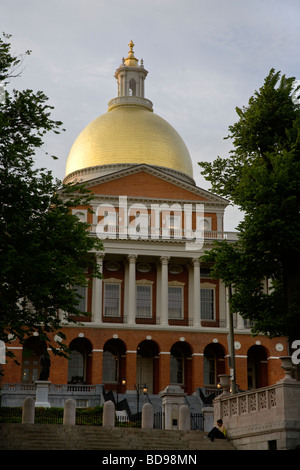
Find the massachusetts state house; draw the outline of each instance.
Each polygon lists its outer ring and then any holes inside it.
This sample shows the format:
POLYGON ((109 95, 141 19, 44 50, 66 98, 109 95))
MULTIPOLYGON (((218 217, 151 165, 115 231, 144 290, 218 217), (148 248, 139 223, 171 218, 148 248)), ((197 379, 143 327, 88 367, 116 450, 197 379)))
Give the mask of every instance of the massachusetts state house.
MULTIPOLYGON (((51 355, 50 380, 52 384, 102 384, 105 389, 133 395, 139 387, 146 385, 149 394, 156 395, 170 384, 180 385, 188 396, 200 388, 208 393, 217 389, 218 374, 229 373, 229 325, 228 294, 223 282, 210 276, 210 266, 199 263, 199 257, 212 246, 214 240, 237 240, 237 234, 223 231, 223 222, 227 201, 197 186, 194 181, 190 154, 182 138, 168 122, 154 112, 152 102, 145 97, 145 80, 148 73, 143 63, 136 58, 133 50, 134 44, 130 42, 128 55, 115 72, 117 96, 109 101, 107 111, 85 127, 73 144, 67 160, 65 182, 85 181, 93 196, 91 206, 93 214, 85 206, 73 208, 73 213, 90 224, 90 236, 102 238, 104 250, 95 254, 104 278, 93 280, 89 288, 81 289, 81 310, 91 312, 91 316, 79 318, 80 325, 65 324, 64 329, 71 352, 70 360, 51 355)), ((271 385, 283 376, 279 357, 287 355, 287 342, 285 338, 268 338, 262 335, 252 337, 249 323, 236 314, 234 320, 234 341, 237 384, 241 390, 271 385)), ((40 351, 34 336, 24 345, 31 355, 23 355, 23 347, 13 344, 14 352, 21 365, 7 364, 3 366, 4 374, 2 383, 32 384, 38 377, 40 351)))

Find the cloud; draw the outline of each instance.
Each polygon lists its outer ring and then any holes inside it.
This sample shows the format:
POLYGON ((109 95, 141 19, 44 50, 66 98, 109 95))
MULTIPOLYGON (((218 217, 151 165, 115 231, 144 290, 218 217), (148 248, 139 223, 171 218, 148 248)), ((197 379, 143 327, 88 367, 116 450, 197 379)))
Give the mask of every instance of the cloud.
MULTIPOLYGON (((297 63, 300 34, 299 22, 300 4, 298 0, 254 0, 250 2, 234 0, 53 0, 49 2, 38 0, 2 0, 1 5, 2 30, 13 35, 13 50, 20 53, 32 48, 32 54, 26 61, 23 75, 13 85, 20 88, 27 87, 44 90, 55 108, 55 118, 63 121, 67 131, 61 136, 48 136, 45 146, 49 152, 60 156, 60 161, 48 163, 57 177, 62 178, 69 149, 80 131, 93 119, 107 111, 107 102, 118 94, 114 72, 128 52, 128 44, 131 39, 135 42, 136 57, 144 59, 145 68, 149 71, 146 83, 146 96, 153 102, 155 111, 172 124, 184 139, 191 153, 197 183, 208 189, 208 184, 199 173, 197 162, 201 160, 213 160, 217 155, 226 156, 231 143, 223 140, 227 133, 228 126, 236 121, 235 107, 246 105, 250 97, 262 84, 271 67, 299 79, 297 63)), ((41 165, 45 166, 43 155, 41 165)))

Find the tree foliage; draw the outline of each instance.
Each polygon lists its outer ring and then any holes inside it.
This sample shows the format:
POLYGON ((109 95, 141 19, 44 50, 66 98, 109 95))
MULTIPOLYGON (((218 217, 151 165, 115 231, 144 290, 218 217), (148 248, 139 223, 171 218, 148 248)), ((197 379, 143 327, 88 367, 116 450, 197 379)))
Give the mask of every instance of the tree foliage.
POLYGON ((91 197, 88 191, 82 186, 68 186, 53 178, 52 174, 44 168, 35 168, 35 155, 37 150, 43 146, 45 135, 49 132, 59 133, 62 129, 62 122, 51 119, 51 112, 53 108, 49 105, 47 96, 41 91, 24 90, 20 91, 13 89, 10 94, 6 88, 9 82, 20 73, 19 68, 23 59, 11 54, 10 36, 4 35, 0 40, 0 75, 3 85, 0 106, 0 311, 0 339, 7 343, 17 339, 22 343, 31 335, 37 332, 40 339, 56 353, 64 354, 67 349, 63 342, 54 344, 51 339, 55 332, 64 340, 58 311, 67 317, 68 314, 79 315, 79 297, 73 286, 86 286, 93 276, 100 276, 95 259, 91 253, 102 249, 102 243, 97 239, 89 236, 88 226, 71 213, 71 208, 80 205, 88 205, 91 197))
POLYGON ((202 174, 212 183, 212 190, 239 207, 245 214, 244 220, 239 224, 239 241, 229 248, 227 243, 218 243, 210 254, 206 254, 203 259, 215 263, 215 273, 235 287, 232 299, 232 309, 255 323, 254 332, 260 331, 272 335, 286 335, 294 338, 300 335, 300 155, 300 107, 297 95, 299 91, 294 78, 289 78, 272 69, 266 78, 262 87, 251 97, 247 106, 236 109, 239 120, 229 128, 229 137, 233 143, 233 148, 228 158, 218 158, 212 163, 200 163, 202 174), (267 279, 271 288, 267 294, 263 288, 262 279, 267 279))

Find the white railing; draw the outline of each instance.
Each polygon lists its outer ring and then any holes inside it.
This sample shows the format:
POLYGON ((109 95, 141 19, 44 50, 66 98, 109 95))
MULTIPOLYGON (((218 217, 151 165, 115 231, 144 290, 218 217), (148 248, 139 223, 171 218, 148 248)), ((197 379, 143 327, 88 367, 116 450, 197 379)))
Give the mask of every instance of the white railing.
MULTIPOLYGON (((49 395, 48 395, 51 406, 61 407, 68 398, 74 398, 78 401, 83 400, 87 404, 83 406, 97 406, 101 404, 103 400, 102 393, 103 385, 77 384, 50 384, 49 387, 49 395)), ((25 398, 29 396, 36 398, 36 384, 7 383, 2 385, 2 388, 0 397, 2 406, 22 406, 25 398)), ((78 406, 82 406, 79 403, 78 406)))
MULTIPOLYGON (((122 239, 147 239, 157 241, 165 240, 178 241, 182 241, 184 242, 193 240, 195 237, 195 232, 190 230, 180 229, 169 229, 150 227, 147 229, 143 228, 140 233, 135 232, 131 234, 127 227, 116 225, 108 225, 101 228, 101 233, 98 232, 99 238, 103 238, 122 239)), ((238 240, 238 232, 210 231, 205 231, 197 234, 198 241, 201 235, 204 240, 231 240, 235 241, 238 240)), ((91 233, 97 233, 97 224, 91 224, 90 229, 91 233)))
POLYGON ((263 410, 269 410, 277 406, 276 391, 275 385, 271 387, 252 391, 240 393, 233 395, 220 395, 220 413, 223 418, 229 418, 235 416, 239 416, 248 414, 253 413, 261 412, 263 410))
POLYGON ((300 442, 300 409, 297 405, 300 401, 300 382, 289 377, 285 377, 274 385, 263 388, 235 394, 223 394, 215 398, 214 403, 214 413, 215 419, 222 418, 230 440, 237 449, 254 450, 267 450, 271 445, 279 450, 295 448, 300 442))
POLYGON ((136 105, 148 108, 152 111, 153 109, 153 103, 148 99, 142 97, 134 96, 122 96, 111 99, 108 104, 108 109, 111 110, 116 107, 127 105, 129 106, 136 105))

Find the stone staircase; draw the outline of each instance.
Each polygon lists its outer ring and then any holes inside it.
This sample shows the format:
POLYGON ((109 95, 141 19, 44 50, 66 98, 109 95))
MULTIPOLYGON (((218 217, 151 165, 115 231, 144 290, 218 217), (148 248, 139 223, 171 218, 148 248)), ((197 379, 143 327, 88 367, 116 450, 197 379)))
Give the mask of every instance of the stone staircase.
MULTIPOLYGON (((139 411, 141 411, 142 407, 145 403, 150 402, 153 407, 154 412, 158 412, 162 410, 162 402, 161 398, 157 395, 151 395, 153 394, 145 395, 141 394, 139 398, 139 411)), ((132 394, 127 394, 119 395, 119 403, 122 403, 123 400, 126 400, 128 404, 130 410, 132 414, 135 414, 137 410, 137 397, 135 393, 130 393, 132 394)))
MULTIPOLYGON (((154 412, 162 412, 162 399, 157 395, 151 394, 145 395, 141 394, 139 398, 139 410, 140 412, 144 403, 150 402, 153 407, 154 412)), ((203 403, 200 399, 198 394, 186 396, 186 403, 189 407, 191 413, 202 413, 203 403)), ((118 401, 121 405, 124 400, 126 400, 130 410, 132 414, 135 414, 137 410, 137 397, 135 393, 127 394, 118 394, 118 401)), ((117 402, 115 391, 113 394, 115 403, 117 402)))
POLYGON ((213 442, 206 438, 206 433, 199 431, 188 431, 122 428, 107 429, 97 426, 69 426, 50 424, 22 424, 4 423, 0 425, 0 450, 124 450, 128 451, 133 450, 184 450, 188 451, 193 450, 234 450, 234 448, 228 440, 216 440, 213 442))

